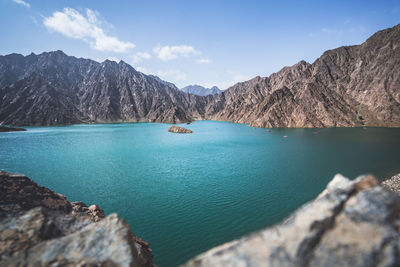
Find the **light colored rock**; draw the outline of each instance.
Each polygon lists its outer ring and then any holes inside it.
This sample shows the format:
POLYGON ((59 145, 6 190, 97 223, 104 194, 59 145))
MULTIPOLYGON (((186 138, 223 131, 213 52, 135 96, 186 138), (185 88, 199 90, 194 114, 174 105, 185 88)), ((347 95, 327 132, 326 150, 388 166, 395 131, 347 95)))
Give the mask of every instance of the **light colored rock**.
POLYGON ((168 130, 169 132, 176 133, 193 133, 193 131, 185 128, 183 127, 177 126, 173 125, 175 126, 171 126, 168 130))
POLYGON ((399 230, 400 220, 400 197, 380 187, 372 176, 362 176, 353 181, 349 180, 338 174, 318 198, 300 208, 292 215, 282 223, 207 251, 185 264, 185 266, 395 266, 400 260, 400 234, 399 230))
POLYGON ((87 206, 82 202, 76 202, 70 203, 65 197, 35 183, 26 176, 0 172, 0 266, 94 266, 153 266, 153 259, 149 243, 135 236, 131 231, 129 225, 115 214, 110 215, 104 219, 104 211, 96 205, 87 206))
POLYGON ((400 193, 400 174, 398 174, 382 182, 382 186, 389 190, 390 191, 397 193, 400 193))

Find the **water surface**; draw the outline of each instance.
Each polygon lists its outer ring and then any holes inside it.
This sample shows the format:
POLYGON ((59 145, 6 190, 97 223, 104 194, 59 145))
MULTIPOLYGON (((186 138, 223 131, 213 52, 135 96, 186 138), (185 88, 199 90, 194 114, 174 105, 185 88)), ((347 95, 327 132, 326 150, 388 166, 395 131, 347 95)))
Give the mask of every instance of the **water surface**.
POLYGON ((335 174, 339 172, 351 178, 363 173, 372 173, 382 178, 400 171, 400 129, 376 128, 343 128, 321 129, 318 135, 315 129, 272 129, 270 133, 260 128, 255 129, 246 125, 225 122, 199 121, 185 126, 193 130, 194 134, 175 134, 166 132, 170 125, 150 123, 121 124, 78 125, 59 127, 29 127, 27 132, 0 133, 0 169, 26 174, 38 183, 67 196, 70 201, 83 201, 87 204, 97 204, 108 213, 116 212, 128 221, 134 233, 151 243, 156 263, 160 266, 175 266, 212 247, 273 224, 281 220, 302 204, 318 195, 335 174))

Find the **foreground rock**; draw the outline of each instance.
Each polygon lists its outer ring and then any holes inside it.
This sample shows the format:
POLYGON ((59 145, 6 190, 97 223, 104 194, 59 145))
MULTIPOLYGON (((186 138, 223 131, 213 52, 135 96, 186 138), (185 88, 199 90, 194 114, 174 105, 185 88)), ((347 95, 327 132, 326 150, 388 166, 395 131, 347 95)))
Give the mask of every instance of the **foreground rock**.
POLYGON ((390 191, 400 194, 400 173, 382 182, 382 186, 389 190, 390 191))
POLYGON ((22 128, 11 127, 3 126, 0 125, 0 132, 4 132, 19 131, 26 131, 26 129, 22 128))
POLYGON ((193 131, 185 128, 183 127, 175 126, 171 126, 168 130, 169 132, 176 133, 193 133, 193 131))
POLYGON ((190 261, 184 266, 397 266, 400 261, 400 229, 400 196, 390 192, 378 185, 376 180, 371 176, 363 176, 351 181, 337 174, 317 199, 303 206, 281 224, 214 248, 190 261))
POLYGON ((88 207, 83 202, 76 202, 70 203, 65 197, 35 183, 30 179, 22 175, 0 172, 0 261, 2 266, 45 266, 49 265, 60 266, 74 266, 78 265, 103 266, 153 266, 152 254, 148 243, 137 237, 131 231, 129 225, 114 213, 104 218, 104 211, 95 205, 88 207))

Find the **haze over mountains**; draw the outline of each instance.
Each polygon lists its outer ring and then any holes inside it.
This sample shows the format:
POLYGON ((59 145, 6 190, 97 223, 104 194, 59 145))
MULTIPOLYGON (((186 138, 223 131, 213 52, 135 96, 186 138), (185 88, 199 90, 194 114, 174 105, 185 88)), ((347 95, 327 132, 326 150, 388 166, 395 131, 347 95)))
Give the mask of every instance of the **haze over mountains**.
POLYGON ((187 122, 199 119, 224 120, 248 124, 261 127, 339 127, 366 126, 400 126, 400 24, 395 27, 378 32, 361 45, 342 47, 327 51, 312 64, 302 61, 264 78, 258 77, 237 84, 219 94, 200 96, 184 93, 169 83, 139 72, 123 61, 118 63, 107 60, 101 63, 87 59, 71 57, 59 51, 23 56, 16 53, 0 57, 0 123, 12 125, 50 125, 99 122, 138 122, 143 121, 173 123, 187 122))

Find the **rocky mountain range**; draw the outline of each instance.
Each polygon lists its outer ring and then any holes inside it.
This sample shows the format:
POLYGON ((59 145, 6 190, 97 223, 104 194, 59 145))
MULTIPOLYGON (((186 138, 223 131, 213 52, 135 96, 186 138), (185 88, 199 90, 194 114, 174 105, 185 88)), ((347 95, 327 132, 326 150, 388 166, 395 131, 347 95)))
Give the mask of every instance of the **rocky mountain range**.
POLYGON ((210 88, 206 88, 202 86, 198 85, 191 85, 181 88, 181 91, 185 92, 185 93, 197 95, 202 96, 213 95, 222 93, 222 91, 216 86, 214 86, 210 88))
POLYGON ((101 63, 95 61, 69 56, 60 51, 24 56, 17 54, 0 56, 0 124, 13 125, 48 125, 103 122, 155 122, 178 123, 204 119, 231 121, 259 127, 343 127, 366 126, 400 126, 400 25, 378 32, 360 45, 341 47, 327 51, 312 64, 302 61, 267 77, 256 77, 248 81, 238 83, 219 94, 203 96, 187 94, 155 76, 149 76, 139 72, 123 61, 118 63, 107 60, 101 63))

